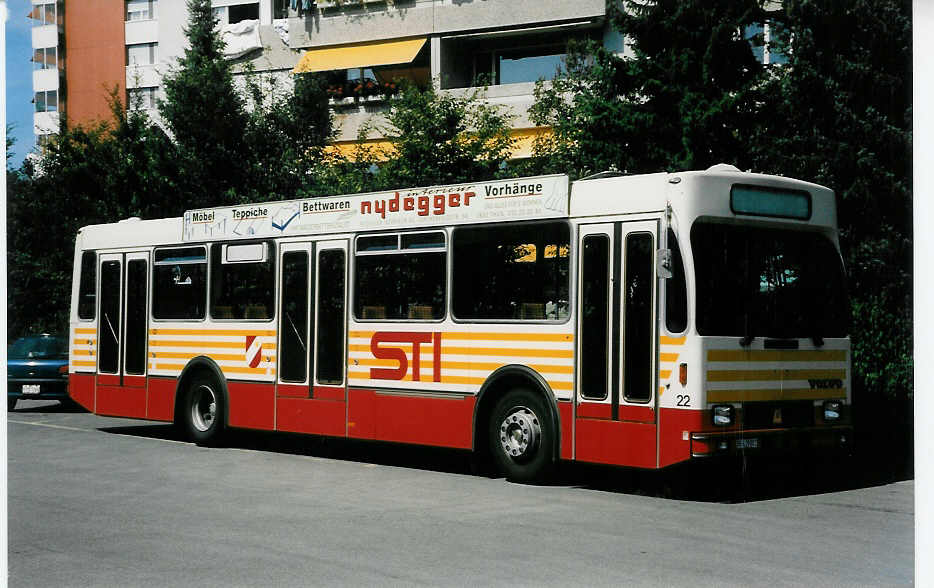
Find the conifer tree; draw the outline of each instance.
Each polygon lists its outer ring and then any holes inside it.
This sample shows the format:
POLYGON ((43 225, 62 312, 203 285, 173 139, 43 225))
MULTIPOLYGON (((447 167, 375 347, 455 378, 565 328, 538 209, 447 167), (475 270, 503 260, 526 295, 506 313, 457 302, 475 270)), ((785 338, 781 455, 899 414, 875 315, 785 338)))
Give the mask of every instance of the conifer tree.
POLYGON ((247 116, 243 99, 233 87, 231 65, 223 57, 223 42, 216 28, 210 0, 187 0, 189 19, 184 30, 188 44, 177 65, 163 80, 165 99, 159 103, 159 111, 177 145, 179 156, 179 188, 187 193, 191 208, 239 201, 238 194, 248 177, 249 166, 245 165, 248 149, 244 138, 247 116))

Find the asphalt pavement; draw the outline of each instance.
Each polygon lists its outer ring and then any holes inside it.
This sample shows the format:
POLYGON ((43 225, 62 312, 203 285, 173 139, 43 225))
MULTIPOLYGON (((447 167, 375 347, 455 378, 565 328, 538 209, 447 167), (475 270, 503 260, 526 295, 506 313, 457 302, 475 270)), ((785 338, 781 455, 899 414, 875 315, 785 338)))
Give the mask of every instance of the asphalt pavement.
POLYGON ((462 452, 273 434, 237 433, 221 448, 204 448, 185 442, 170 425, 95 416, 51 402, 25 401, 8 418, 9 586, 619 586, 847 586, 910 585, 913 572, 913 481, 830 492, 793 491, 748 493, 739 500, 675 499, 653 478, 602 468, 565 468, 553 485, 521 485, 473 473, 469 456, 462 452))

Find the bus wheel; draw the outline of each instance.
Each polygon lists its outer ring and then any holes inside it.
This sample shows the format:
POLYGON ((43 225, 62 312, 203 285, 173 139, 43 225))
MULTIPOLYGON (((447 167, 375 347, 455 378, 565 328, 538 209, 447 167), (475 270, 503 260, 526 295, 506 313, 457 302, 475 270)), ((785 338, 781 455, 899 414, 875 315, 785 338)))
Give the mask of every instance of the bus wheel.
POLYGON ((509 392, 498 402, 492 414, 489 432, 489 445, 493 460, 499 471, 512 481, 524 481, 539 480, 545 478, 554 464, 553 453, 555 436, 541 397, 528 389, 517 389, 509 392))
POLYGON ((210 444, 215 442, 219 439, 224 428, 224 398, 222 393, 213 378, 205 376, 195 376, 188 387, 184 403, 181 410, 183 419, 188 436, 198 444, 210 444))

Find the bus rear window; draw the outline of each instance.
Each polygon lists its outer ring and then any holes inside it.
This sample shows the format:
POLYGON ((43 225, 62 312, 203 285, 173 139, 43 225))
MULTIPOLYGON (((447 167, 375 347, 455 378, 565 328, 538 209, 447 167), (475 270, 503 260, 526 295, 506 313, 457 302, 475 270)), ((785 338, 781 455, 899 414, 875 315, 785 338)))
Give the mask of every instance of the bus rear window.
POLYGON ((91 320, 95 318, 96 300, 96 268, 97 270, 96 253, 93 251, 86 251, 82 253, 79 288, 78 309, 77 307, 78 318, 84 320, 91 320))
POLYGON ((761 216, 807 220, 811 218, 811 200, 808 192, 797 190, 787 190, 767 188, 762 186, 734 185, 731 189, 731 209, 734 213, 761 216))

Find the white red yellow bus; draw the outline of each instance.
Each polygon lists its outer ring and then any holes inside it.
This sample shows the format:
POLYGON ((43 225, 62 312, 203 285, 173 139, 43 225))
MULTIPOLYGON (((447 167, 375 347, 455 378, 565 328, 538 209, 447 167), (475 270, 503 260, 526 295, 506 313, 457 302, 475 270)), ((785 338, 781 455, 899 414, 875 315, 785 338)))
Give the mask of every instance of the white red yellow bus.
POLYGON ((802 181, 743 172, 722 164, 704 171, 627 176, 607 174, 570 183, 566 176, 546 176, 187 211, 182 218, 125 221, 82 228, 76 238, 70 341, 70 396, 96 414, 179 423, 195 441, 211 443, 227 428, 257 429, 488 451, 501 472, 514 480, 542 477, 558 459, 655 469, 709 456, 844 447, 850 442, 850 350, 847 303, 832 190, 802 181))

